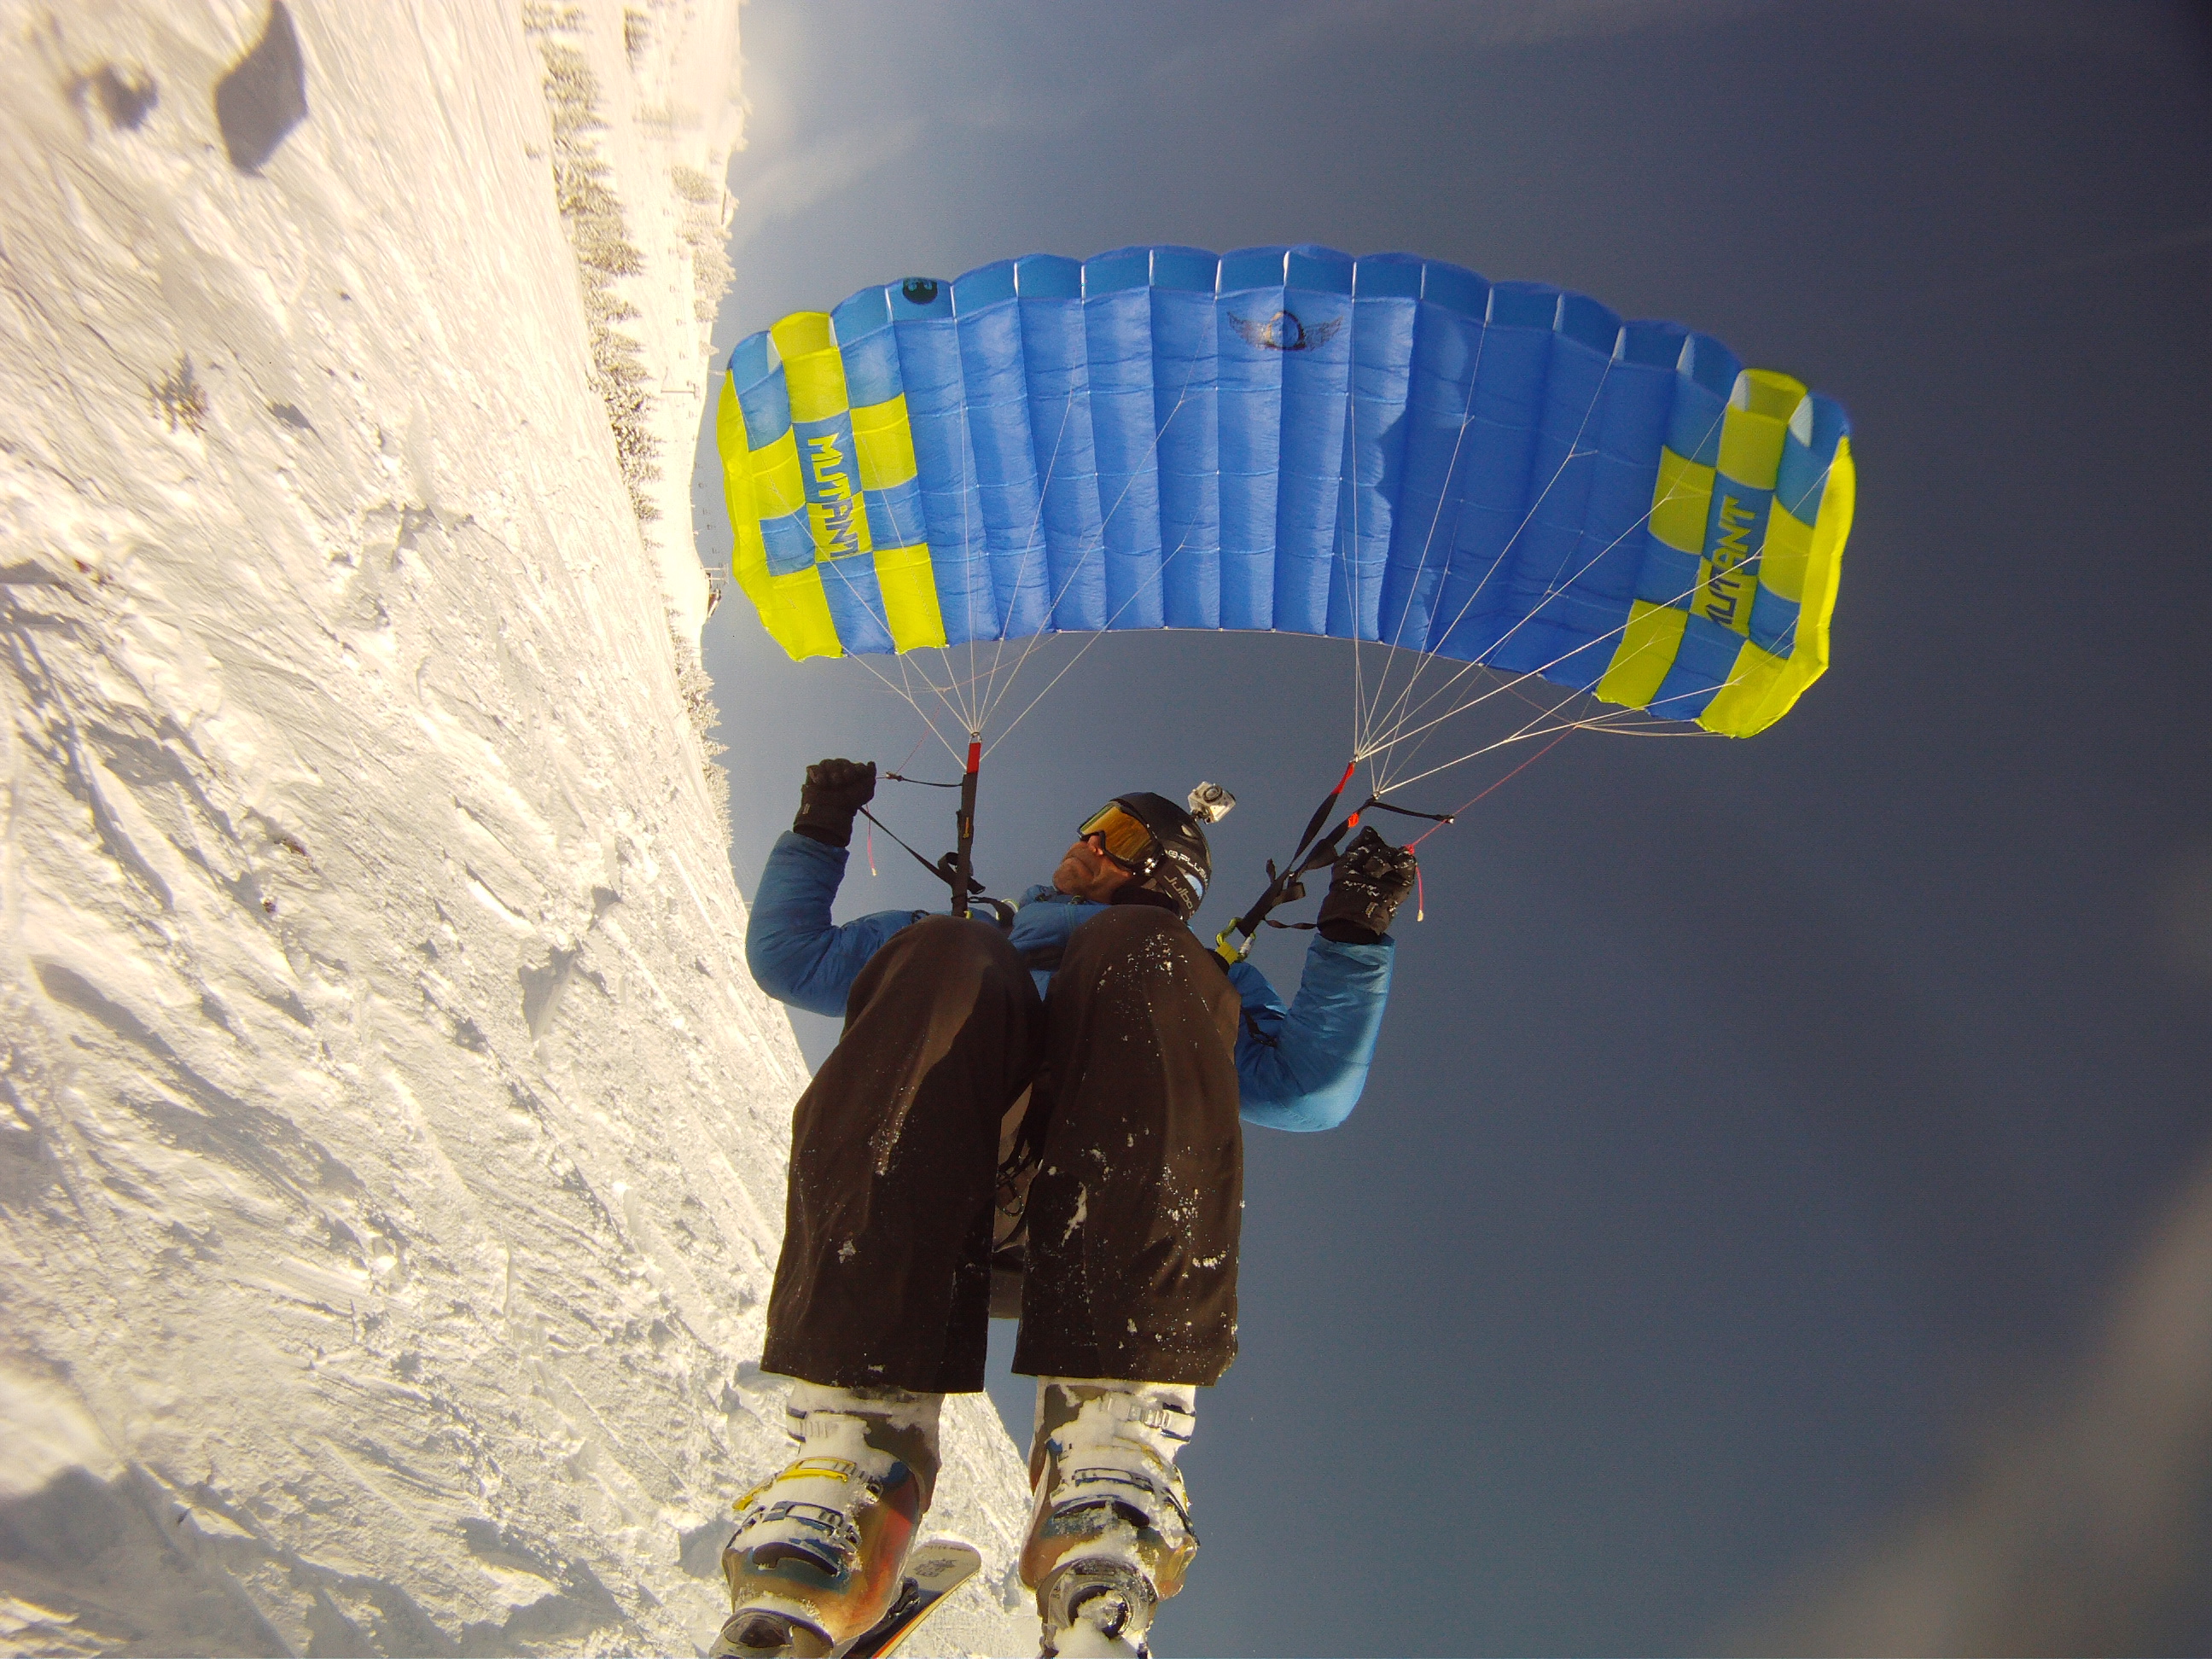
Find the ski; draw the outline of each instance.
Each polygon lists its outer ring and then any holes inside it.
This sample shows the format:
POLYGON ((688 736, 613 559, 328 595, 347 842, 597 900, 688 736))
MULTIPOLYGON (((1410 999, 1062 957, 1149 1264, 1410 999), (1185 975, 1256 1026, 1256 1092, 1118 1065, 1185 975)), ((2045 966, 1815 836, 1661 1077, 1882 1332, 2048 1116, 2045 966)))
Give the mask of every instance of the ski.
POLYGON ((981 1556, 971 1546, 952 1540, 936 1540, 915 1546, 909 1556, 901 1591, 886 1616, 841 1651, 842 1659, 890 1659, 951 1594, 980 1571, 981 1556))

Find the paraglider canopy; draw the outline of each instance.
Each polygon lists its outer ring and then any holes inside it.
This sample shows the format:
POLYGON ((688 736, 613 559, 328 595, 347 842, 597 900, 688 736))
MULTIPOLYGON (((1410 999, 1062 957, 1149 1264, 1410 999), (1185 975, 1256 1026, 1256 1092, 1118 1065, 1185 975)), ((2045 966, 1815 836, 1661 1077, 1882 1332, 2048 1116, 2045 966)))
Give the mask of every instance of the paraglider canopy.
MULTIPOLYGON (((1395 252, 1354 258, 1314 246, 1208 252, 1151 246, 1074 260, 1043 253, 984 266, 950 283, 921 277, 861 290, 830 312, 798 313, 737 345, 719 398, 718 434, 734 530, 733 576, 790 655, 862 655, 1131 629, 1261 629, 1328 635, 1525 677, 1728 735, 1750 735, 1779 718, 1827 665, 1828 625, 1855 491, 1847 421, 1840 407, 1783 374, 1744 368, 1719 341, 1674 323, 1626 320, 1593 299, 1537 283, 1492 283, 1463 267, 1395 252)), ((1374 742, 1396 742, 1419 709, 1376 690, 1374 742)), ((991 710, 976 701, 961 710, 972 732, 991 710)))

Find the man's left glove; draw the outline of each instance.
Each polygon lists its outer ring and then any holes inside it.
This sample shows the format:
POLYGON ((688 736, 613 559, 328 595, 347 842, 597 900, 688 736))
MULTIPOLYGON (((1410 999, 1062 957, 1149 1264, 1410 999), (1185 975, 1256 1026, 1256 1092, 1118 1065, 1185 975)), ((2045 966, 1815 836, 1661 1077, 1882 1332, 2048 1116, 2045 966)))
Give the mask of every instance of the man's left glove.
POLYGON ((1395 914, 1415 884, 1418 860, 1411 848, 1391 846, 1368 825, 1337 858, 1330 889, 1319 913, 1316 925, 1322 936, 1339 943, 1367 944, 1377 943, 1387 932, 1395 914))
POLYGON ((793 822, 793 831, 828 846, 848 847, 856 813, 874 796, 877 770, 873 762, 863 763, 841 758, 830 758, 808 766, 799 811, 793 822))

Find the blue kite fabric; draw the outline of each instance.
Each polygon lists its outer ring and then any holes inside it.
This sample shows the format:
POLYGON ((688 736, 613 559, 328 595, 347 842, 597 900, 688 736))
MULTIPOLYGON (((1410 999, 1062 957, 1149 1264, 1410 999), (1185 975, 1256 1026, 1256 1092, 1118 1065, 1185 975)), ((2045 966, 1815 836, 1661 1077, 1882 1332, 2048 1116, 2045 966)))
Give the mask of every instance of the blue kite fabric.
POLYGON ((1364 640, 1486 665, 1741 736, 1776 720, 1827 665, 1828 627, 1856 489, 1843 410, 1782 374, 1747 368, 1718 340, 1670 322, 1626 321, 1594 299, 1540 283, 1492 282, 1463 267, 1395 252, 1354 258, 1315 246, 1214 252, 1152 246, 1079 260, 1042 254, 986 265, 951 283, 920 278, 863 289, 829 313, 799 313, 737 346, 721 388, 717 433, 736 533, 732 574, 792 656, 878 653, 1060 632, 1159 629, 1275 630, 1364 640))

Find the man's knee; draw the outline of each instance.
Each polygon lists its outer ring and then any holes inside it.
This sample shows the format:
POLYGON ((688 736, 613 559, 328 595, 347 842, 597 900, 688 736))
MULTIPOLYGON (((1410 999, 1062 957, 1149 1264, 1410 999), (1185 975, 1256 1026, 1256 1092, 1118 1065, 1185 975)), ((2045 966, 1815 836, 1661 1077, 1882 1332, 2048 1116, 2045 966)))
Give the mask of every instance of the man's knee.
POLYGON ((950 965, 1018 963, 1018 958, 1006 934, 996 926, 973 917, 959 918, 946 915, 932 915, 921 918, 893 935, 890 942, 932 960, 950 965))
POLYGON ((1030 985, 1027 971, 1003 933, 988 922, 933 915, 921 919, 895 933, 878 951, 854 988, 857 995, 891 981, 915 981, 949 994, 971 996, 995 985, 1008 989, 1030 985))

